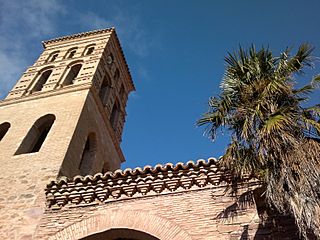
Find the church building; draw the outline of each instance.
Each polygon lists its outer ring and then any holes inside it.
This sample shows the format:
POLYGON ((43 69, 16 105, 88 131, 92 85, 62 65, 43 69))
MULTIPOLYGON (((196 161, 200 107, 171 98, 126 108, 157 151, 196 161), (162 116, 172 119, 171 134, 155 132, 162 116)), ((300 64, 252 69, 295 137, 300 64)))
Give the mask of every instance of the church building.
POLYGON ((43 50, 36 62, 25 71, 4 100, 0 101, 0 162, 1 166, 0 187, 0 239, 17 240, 45 239, 56 240, 188 240, 243 239, 297 239, 293 221, 280 219, 276 225, 274 220, 261 222, 263 205, 256 190, 260 184, 257 180, 249 178, 240 183, 237 195, 230 195, 227 187, 231 176, 226 170, 219 168, 215 158, 193 162, 160 165, 121 170, 121 165, 125 160, 120 145, 126 117, 126 107, 128 96, 135 88, 118 38, 114 27, 57 38, 43 42, 43 50))

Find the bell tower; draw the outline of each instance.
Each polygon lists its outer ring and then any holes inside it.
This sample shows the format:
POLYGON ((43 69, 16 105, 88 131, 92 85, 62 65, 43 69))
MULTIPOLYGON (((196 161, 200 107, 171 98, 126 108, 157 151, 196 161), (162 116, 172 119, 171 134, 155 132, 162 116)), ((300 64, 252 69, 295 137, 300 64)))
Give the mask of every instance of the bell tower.
POLYGON ((119 168, 121 163, 125 161, 120 145, 126 114, 125 108, 129 93, 135 89, 133 84, 127 64, 114 28, 110 28, 57 38, 43 42, 44 50, 36 62, 24 72, 22 76, 5 99, 0 102, 0 163, 3 171, 0 180, 0 189, 4 196, 0 198, 0 210, 2 217, 0 221, 1 232, 10 234, 1 239, 15 239, 19 236, 32 237, 36 225, 43 212, 44 206, 44 189, 49 180, 63 176, 71 178, 77 175, 92 175, 99 172, 112 171, 119 168))

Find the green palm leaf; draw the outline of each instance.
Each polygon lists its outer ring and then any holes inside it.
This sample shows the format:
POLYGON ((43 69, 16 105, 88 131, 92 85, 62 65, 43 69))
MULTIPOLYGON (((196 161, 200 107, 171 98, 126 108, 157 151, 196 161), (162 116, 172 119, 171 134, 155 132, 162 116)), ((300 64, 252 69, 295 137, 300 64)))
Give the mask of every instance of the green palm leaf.
POLYGON ((198 120, 197 125, 207 125, 206 134, 215 140, 217 131, 221 128, 230 130, 232 140, 220 162, 220 164, 228 168, 237 180, 247 174, 252 174, 260 178, 265 184, 265 194, 269 204, 281 212, 292 214, 295 218, 303 237, 307 237, 307 232, 312 232, 320 238, 320 212, 318 207, 320 204, 320 104, 310 107, 304 107, 300 104, 309 100, 309 94, 320 86, 320 75, 314 77, 310 83, 295 90, 295 74, 302 74, 305 68, 313 66, 312 47, 308 44, 302 44, 294 55, 290 55, 291 49, 287 48, 279 57, 275 57, 269 49, 262 48, 258 51, 253 45, 247 50, 241 47, 236 51, 228 54, 225 59, 226 67, 223 79, 220 85, 221 91, 219 97, 209 98, 209 110, 198 120))

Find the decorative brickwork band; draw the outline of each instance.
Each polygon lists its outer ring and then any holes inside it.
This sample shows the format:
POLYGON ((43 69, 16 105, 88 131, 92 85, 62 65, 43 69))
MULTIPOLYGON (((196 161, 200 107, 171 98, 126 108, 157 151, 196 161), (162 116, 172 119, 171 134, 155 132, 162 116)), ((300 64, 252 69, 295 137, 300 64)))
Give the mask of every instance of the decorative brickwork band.
MULTIPOLYGON (((47 207, 53 209, 58 209, 67 204, 83 205, 104 203, 121 199, 135 198, 140 197, 152 196, 160 194, 168 194, 176 192, 181 192, 201 189, 208 187, 212 188, 225 186, 230 180, 230 174, 218 167, 216 159, 211 158, 207 161, 203 160, 198 160, 195 164, 192 160, 186 164, 178 163, 174 165, 170 163, 163 165, 157 165, 154 167, 147 166, 143 168, 127 169, 123 171, 118 170, 113 173, 109 172, 102 174, 97 174, 93 176, 76 176, 73 180, 61 179, 57 181, 53 181, 47 185, 46 191, 47 207)), ((248 176, 247 184, 257 184, 257 182, 250 182, 248 176)))
POLYGON ((84 32, 70 35, 62 37, 59 37, 54 39, 43 41, 42 42, 45 46, 45 44, 49 44, 51 43, 63 41, 73 39, 85 37, 95 35, 104 33, 108 33, 114 31, 114 28, 109 28, 105 29, 99 29, 97 30, 84 32))
POLYGON ((71 225, 59 232, 49 238, 49 240, 71 240, 80 239, 87 236, 91 235, 95 233, 107 231, 111 229, 129 229, 136 230, 147 233, 153 236, 162 240, 192 240, 188 233, 172 222, 158 216, 152 215, 145 211, 104 211, 104 212, 71 225))

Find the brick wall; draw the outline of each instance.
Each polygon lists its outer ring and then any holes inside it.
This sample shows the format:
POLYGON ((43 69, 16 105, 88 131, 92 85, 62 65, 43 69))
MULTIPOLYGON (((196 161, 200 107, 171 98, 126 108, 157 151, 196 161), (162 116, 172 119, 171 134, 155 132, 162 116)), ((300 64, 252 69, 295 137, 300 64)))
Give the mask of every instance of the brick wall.
POLYGON ((147 197, 138 197, 134 199, 120 200, 104 204, 92 203, 87 205, 77 206, 66 206, 59 210, 47 210, 37 230, 36 239, 64 240, 79 239, 96 233, 119 228, 133 229, 147 233, 162 240, 185 240, 248 239, 299 239, 294 228, 294 223, 286 217, 277 222, 278 226, 275 226, 270 220, 264 227, 260 222, 254 199, 249 205, 242 206, 234 197, 226 196, 223 188, 208 188, 198 190, 147 197))
POLYGON ((91 240, 96 238, 85 238, 98 233, 103 240, 104 231, 106 235, 112 230, 129 229, 144 233, 162 240, 241 239, 298 239, 296 227, 293 220, 287 217, 272 213, 267 208, 262 197, 261 185, 257 180, 248 178, 239 183, 236 195, 227 187, 231 177, 229 173, 219 167, 216 159, 211 158, 206 161, 200 160, 195 163, 191 161, 185 164, 168 164, 142 168, 130 169, 91 176, 63 179, 51 182, 46 188, 47 204, 47 209, 36 231, 36 239, 65 240, 78 239, 91 240), (267 210, 271 218, 262 220, 267 210))
POLYGON ((147 196, 133 199, 121 200, 104 204, 98 204, 92 203, 87 206, 83 207, 66 206, 60 210, 48 210, 37 231, 37 237, 46 239, 51 235, 50 239, 78 239, 94 233, 104 231, 113 228, 130 228, 148 233, 162 240, 215 239, 229 239, 231 235, 240 237, 246 227, 250 228, 248 234, 253 236, 257 227, 259 219, 254 205, 249 205, 238 212, 238 215, 228 219, 221 216, 226 207, 235 204, 235 198, 224 196, 222 188, 213 192, 211 188, 204 190, 162 195, 149 197, 147 196))

